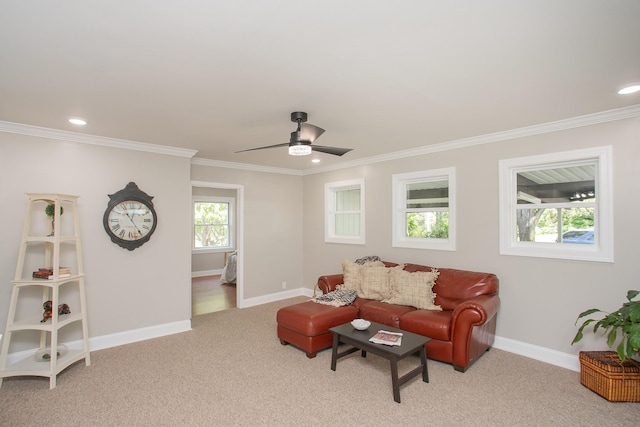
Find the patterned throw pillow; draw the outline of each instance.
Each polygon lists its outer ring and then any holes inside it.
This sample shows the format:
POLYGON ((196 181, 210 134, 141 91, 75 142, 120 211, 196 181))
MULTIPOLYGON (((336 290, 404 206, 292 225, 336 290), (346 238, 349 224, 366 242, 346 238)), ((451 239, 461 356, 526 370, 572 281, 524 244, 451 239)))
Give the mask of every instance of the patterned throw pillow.
POLYGON ((411 306, 421 309, 425 309, 437 311, 441 311, 443 309, 434 303, 436 296, 432 289, 439 274, 438 270, 434 268, 431 272, 408 272, 401 269, 394 268, 390 273, 389 277, 391 289, 391 297, 382 301, 386 303, 411 306))
POLYGON ((345 258, 342 263, 343 271, 343 284, 341 289, 348 290, 353 290, 357 292, 359 297, 361 292, 363 280, 363 269, 365 269, 373 267, 384 266, 384 262, 378 261, 365 263, 364 265, 359 265, 345 258))

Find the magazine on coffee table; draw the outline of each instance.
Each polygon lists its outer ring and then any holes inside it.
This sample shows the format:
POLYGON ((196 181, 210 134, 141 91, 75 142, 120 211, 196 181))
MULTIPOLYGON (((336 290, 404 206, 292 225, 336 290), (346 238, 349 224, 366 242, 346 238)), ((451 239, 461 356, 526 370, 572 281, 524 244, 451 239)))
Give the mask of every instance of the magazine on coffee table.
POLYGON ((403 334, 398 332, 394 332, 379 330, 374 336, 369 339, 370 342, 392 346, 400 346, 403 334))

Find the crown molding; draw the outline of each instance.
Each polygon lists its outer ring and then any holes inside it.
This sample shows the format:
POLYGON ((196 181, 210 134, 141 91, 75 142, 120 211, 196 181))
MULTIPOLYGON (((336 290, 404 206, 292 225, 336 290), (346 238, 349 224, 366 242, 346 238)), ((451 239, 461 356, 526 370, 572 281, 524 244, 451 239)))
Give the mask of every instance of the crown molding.
POLYGON ((492 143, 507 140, 511 140, 531 136, 614 121, 640 116, 640 103, 632 106, 595 113, 557 121, 488 134, 429 145, 417 148, 378 155, 316 169, 305 169, 303 175, 309 175, 359 166, 386 161, 400 159, 445 151, 492 143))
POLYGON ((230 162, 207 159, 195 157, 191 161, 191 165, 199 165, 204 166, 226 168, 270 173, 303 176, 303 171, 294 169, 280 168, 250 164, 230 162))
POLYGON ((68 141, 162 154, 191 158, 191 164, 196 165, 271 173, 303 176, 394 160, 503 141, 598 124, 640 116, 640 103, 632 106, 609 110, 552 122, 488 134, 428 145, 418 148, 393 152, 346 162, 330 166, 303 170, 299 170, 213 160, 194 157, 198 150, 186 149, 98 136, 2 121, 0 121, 0 132, 5 132, 68 141))
POLYGON ((51 139, 103 146, 167 155, 191 158, 197 153, 197 150, 186 149, 140 142, 119 139, 54 129, 22 124, 3 121, 0 121, 0 132, 4 132, 51 139))

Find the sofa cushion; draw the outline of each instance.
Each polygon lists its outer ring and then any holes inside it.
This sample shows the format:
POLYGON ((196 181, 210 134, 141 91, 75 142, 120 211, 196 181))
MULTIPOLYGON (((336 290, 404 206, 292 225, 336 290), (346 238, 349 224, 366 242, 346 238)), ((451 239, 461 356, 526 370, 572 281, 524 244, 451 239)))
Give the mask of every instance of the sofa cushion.
POLYGON ((384 263, 380 261, 368 262, 362 265, 357 264, 347 259, 342 260, 343 274, 343 282, 342 289, 356 291, 360 296, 363 280, 363 269, 374 267, 379 267, 384 266, 384 263))
POLYGON ((399 327, 404 330, 415 333, 435 339, 443 341, 451 341, 451 327, 452 311, 415 310, 405 314, 400 318, 399 327))
POLYGON ((416 310, 416 308, 409 306, 389 304, 378 301, 372 301, 361 306, 359 316, 364 319, 394 327, 399 327, 401 317, 408 313, 416 310))
POLYGON ((332 327, 349 322, 358 316, 358 309, 352 305, 337 307, 320 304, 311 301, 307 301, 278 309, 276 316, 277 324, 281 327, 289 329, 303 336, 311 337, 320 335, 326 333, 332 327))
POLYGON ((383 302, 391 304, 408 305, 421 309, 438 310, 442 310, 442 308, 434 304, 435 294, 431 291, 439 274, 438 270, 434 269, 429 272, 420 271, 412 272, 405 271, 398 267, 390 269, 389 277, 391 286, 391 295, 388 299, 383 299, 383 302))

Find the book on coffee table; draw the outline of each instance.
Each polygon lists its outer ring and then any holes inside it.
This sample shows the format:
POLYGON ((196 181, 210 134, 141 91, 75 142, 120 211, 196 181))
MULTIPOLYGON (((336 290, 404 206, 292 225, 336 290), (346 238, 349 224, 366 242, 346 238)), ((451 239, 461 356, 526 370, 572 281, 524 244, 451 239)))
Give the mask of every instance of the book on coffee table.
POLYGON ((394 346, 400 346, 403 334, 398 332, 394 332, 379 330, 376 334, 369 339, 370 342, 387 345, 394 346))

